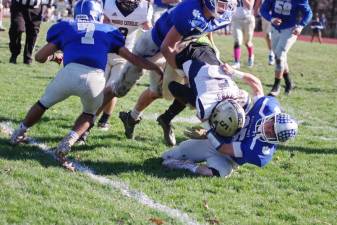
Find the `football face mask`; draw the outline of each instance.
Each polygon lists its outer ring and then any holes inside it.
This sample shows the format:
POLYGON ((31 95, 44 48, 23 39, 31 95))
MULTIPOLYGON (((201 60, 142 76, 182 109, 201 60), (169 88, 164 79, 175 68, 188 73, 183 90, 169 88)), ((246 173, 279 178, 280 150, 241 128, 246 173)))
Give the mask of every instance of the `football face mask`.
POLYGON ((261 139, 266 142, 273 143, 285 142, 296 137, 298 130, 298 125, 296 121, 289 115, 285 113, 279 113, 277 114, 273 114, 262 119, 260 124, 257 130, 259 130, 261 135, 261 139), (271 129, 267 128, 271 127, 271 129), (269 131, 271 130, 272 132, 269 131))

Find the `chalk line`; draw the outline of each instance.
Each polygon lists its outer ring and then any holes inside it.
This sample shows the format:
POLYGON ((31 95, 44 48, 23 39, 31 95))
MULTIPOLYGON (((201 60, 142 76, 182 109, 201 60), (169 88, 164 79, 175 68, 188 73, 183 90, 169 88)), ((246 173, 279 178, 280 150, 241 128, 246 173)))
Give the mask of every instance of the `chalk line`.
MULTIPOLYGON (((150 198, 142 192, 131 188, 125 183, 117 179, 113 179, 98 175, 96 175, 94 170, 90 168, 80 164, 77 160, 70 160, 74 163, 76 171, 82 172, 83 173, 93 180, 101 184, 106 185, 118 190, 125 196, 131 198, 144 205, 156 210, 164 213, 169 216, 178 220, 184 224, 193 225, 199 225, 199 223, 192 219, 185 213, 177 209, 174 209, 162 204, 155 201, 150 198)), ((55 159, 55 155, 51 148, 44 144, 37 141, 32 138, 28 139, 28 144, 38 147, 41 150, 55 159)), ((10 136, 14 132, 10 122, 0 122, 0 132, 10 136)))

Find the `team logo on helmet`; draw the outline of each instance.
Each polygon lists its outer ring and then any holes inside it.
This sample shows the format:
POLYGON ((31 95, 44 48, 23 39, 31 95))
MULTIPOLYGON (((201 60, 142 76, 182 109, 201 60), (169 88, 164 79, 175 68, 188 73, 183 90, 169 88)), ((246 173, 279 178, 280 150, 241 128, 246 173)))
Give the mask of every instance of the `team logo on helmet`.
POLYGON ((244 125, 245 121, 245 114, 244 110, 237 102, 232 99, 227 99, 222 101, 214 108, 214 109, 211 115, 210 120, 210 124, 217 134, 218 134, 225 137, 231 137, 237 133, 244 125))

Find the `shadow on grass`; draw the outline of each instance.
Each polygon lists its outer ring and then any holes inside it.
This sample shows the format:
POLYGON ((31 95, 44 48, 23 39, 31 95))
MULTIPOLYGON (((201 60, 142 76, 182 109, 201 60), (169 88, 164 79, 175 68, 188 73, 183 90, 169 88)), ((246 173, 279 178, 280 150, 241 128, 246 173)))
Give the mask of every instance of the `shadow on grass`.
POLYGON ((54 160, 52 156, 46 155, 43 151, 38 149, 37 147, 29 145, 21 144, 13 146, 9 143, 9 139, 0 137, 0 157, 4 159, 17 161, 18 160, 24 161, 29 160, 35 160, 39 162, 43 167, 51 167, 49 166, 57 167, 59 166, 57 162, 54 160))
MULTIPOLYGON (((315 92, 319 93, 324 92, 325 94, 330 93, 334 94, 335 93, 335 89, 329 89, 325 87, 320 88, 318 87, 310 86, 312 87, 308 86, 304 86, 306 85, 301 86, 295 83, 294 91, 295 89, 295 91, 302 90, 309 92, 311 92, 315 93, 315 92)), ((274 85, 270 84, 263 84, 267 87, 271 88, 274 85)), ((280 85, 284 88, 286 87, 284 85, 280 85)), ((281 91, 282 93, 282 90, 281 91)))
POLYGON ((169 170, 161 166, 162 159, 158 157, 159 158, 151 158, 147 159, 142 163, 125 162, 119 161, 120 162, 98 161, 90 161, 92 160, 80 161, 87 166, 95 170, 96 174, 104 176, 109 175, 118 175, 122 173, 127 173, 140 172, 152 176, 160 178, 173 179, 185 177, 196 177, 196 175, 183 170, 169 170))
POLYGON ((278 146, 278 149, 284 151, 288 151, 293 153, 297 151, 299 152, 303 152, 307 154, 337 154, 337 148, 327 148, 311 147, 293 146, 289 146, 282 145, 278 146))

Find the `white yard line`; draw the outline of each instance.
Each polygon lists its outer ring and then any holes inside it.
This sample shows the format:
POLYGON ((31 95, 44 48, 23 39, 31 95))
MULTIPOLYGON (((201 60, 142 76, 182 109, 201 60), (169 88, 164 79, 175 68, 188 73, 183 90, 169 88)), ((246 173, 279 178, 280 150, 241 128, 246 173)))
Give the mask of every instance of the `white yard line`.
MULTIPOLYGON (((90 178, 95 181, 101 184, 106 185, 118 190, 125 196, 131 198, 144 205, 148 207, 164 213, 173 218, 179 220, 182 224, 195 225, 199 225, 199 223, 192 219, 185 213, 179 210, 171 208, 155 201, 150 198, 145 194, 140 191, 131 188, 125 183, 117 179, 117 177, 113 179, 98 175, 95 174, 94 170, 81 164, 77 161, 72 160, 75 166, 76 170, 85 174, 90 178)), ((30 139, 28 144, 32 145, 37 147, 47 154, 55 158, 55 156, 51 148, 44 144, 37 141, 38 140, 30 139)), ((13 130, 12 126, 10 122, 0 122, 0 132, 10 136, 12 134, 13 130)))

